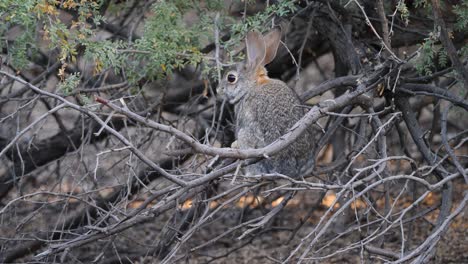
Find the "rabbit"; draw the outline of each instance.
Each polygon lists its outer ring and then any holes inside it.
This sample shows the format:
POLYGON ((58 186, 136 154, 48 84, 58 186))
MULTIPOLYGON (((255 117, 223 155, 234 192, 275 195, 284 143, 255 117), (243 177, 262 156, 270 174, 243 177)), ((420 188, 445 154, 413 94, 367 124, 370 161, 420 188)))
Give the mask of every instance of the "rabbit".
MULTIPOLYGON (((235 130, 236 142, 231 146, 241 149, 260 148, 268 145, 283 135, 299 120, 305 115, 306 109, 301 106, 301 102, 297 94, 282 81, 275 79, 270 79, 264 66, 274 59, 281 40, 281 32, 278 28, 264 36, 260 33, 255 31, 249 32, 246 37, 246 61, 236 65, 234 70, 228 71, 220 82, 217 91, 219 96, 234 105, 236 132, 235 130)), ((310 127, 293 143, 278 153, 253 165, 247 166, 245 170, 247 175, 254 175, 270 173, 278 173, 293 177, 299 177, 306 169, 312 158, 311 154, 314 146, 314 130, 310 127)))

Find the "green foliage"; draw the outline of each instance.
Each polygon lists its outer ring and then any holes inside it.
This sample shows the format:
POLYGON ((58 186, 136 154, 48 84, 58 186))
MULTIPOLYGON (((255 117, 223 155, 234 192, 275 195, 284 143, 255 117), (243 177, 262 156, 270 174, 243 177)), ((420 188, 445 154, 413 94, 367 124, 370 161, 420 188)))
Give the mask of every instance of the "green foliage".
POLYGON ((435 44, 439 42, 438 41, 434 34, 431 34, 430 37, 425 40, 420 46, 420 53, 417 62, 415 63, 415 67, 419 74, 426 75, 431 75, 434 71, 434 69, 439 68, 444 68, 448 67, 449 63, 449 59, 446 50, 439 44, 435 44))
POLYGON ((86 95, 80 94, 82 95, 79 95, 80 100, 82 104, 86 105, 90 105, 96 102, 90 97, 86 95))
POLYGON ((12 66, 17 69, 21 69, 27 66, 29 62, 30 57, 36 55, 37 51, 34 41, 34 32, 31 30, 25 30, 17 37, 16 37, 15 41, 11 47, 10 46, 9 58, 12 66))
MULTIPOLYGON (((1 0, 0 5, 0 16, 6 23, 0 23, 1 42, 6 43, 6 33, 14 27, 20 27, 20 34, 9 42, 8 51, 11 65, 19 69, 24 68, 33 57, 36 50, 36 43, 38 38, 45 40, 51 52, 56 50, 63 65, 75 62, 78 55, 78 47, 83 47, 85 59, 94 65, 93 74, 98 74, 111 69, 126 76, 130 82, 137 82, 143 78, 150 79, 170 77, 172 72, 187 65, 202 66, 204 74, 212 74, 216 71, 210 67, 213 58, 207 58, 199 51, 205 45, 214 41, 214 22, 216 14, 220 16, 218 26, 222 32, 230 31, 230 40, 219 44, 228 52, 234 49, 249 30, 254 29, 261 31, 268 30, 272 17, 288 15, 294 11, 294 0, 279 1, 274 5, 269 5, 265 11, 240 19, 231 17, 225 12, 225 0, 208 0, 204 1, 190 0, 165 0, 155 1, 145 21, 144 32, 140 39, 131 42, 119 40, 93 40, 97 27, 104 19, 99 12, 102 1, 84 0, 27 0, 19 2, 14 0, 1 0), (71 23, 60 20, 60 13, 64 11, 75 14, 71 23), (195 23, 187 24, 184 16, 188 11, 196 13, 195 23)), ((61 88, 67 91, 80 79, 73 75, 65 79, 61 76, 62 81, 61 88)), ((124 8, 132 8, 127 2, 111 3, 107 12, 120 12, 124 8)), ((244 5, 245 1, 237 0, 238 4, 244 5)), ((247 1, 247 4, 255 4, 255 1, 247 1)))
POLYGON ((196 64, 200 62, 198 54, 200 54, 199 33, 196 28, 187 27, 182 20, 182 14, 177 7, 175 2, 165 1, 159 1, 154 4, 152 10, 154 15, 147 20, 144 32, 143 37, 134 43, 134 48, 140 52, 135 52, 135 58, 144 62, 146 66, 139 69, 139 75, 144 76, 157 76, 162 73, 170 73, 175 69, 181 68, 187 64, 196 64))
POLYGON ((414 2, 414 6, 417 8, 421 7, 425 8, 429 6, 430 5, 429 1, 425 0, 415 0, 414 2))
POLYGON ((410 14, 407 6, 405 2, 403 1, 399 1, 396 8, 397 10, 400 14, 401 19, 404 21, 405 25, 408 25, 409 21, 409 18, 410 14))
POLYGON ((420 47, 421 48, 418 62, 415 66, 417 71, 421 74, 425 75, 429 75, 433 73, 434 69, 438 67, 448 67, 448 59, 447 54, 444 48, 440 45, 436 45, 437 40, 435 36, 431 34, 420 47))
POLYGON ((461 57, 464 58, 468 58, 468 44, 466 45, 465 45, 461 48, 459 52, 461 57))
POLYGON ((79 84, 80 82, 80 74, 79 72, 77 73, 73 73, 71 74, 61 82, 58 86, 58 90, 63 92, 66 95, 73 91, 79 84))
POLYGON ((419 47, 421 48, 419 56, 419 60, 416 64, 415 67, 419 74, 429 75, 432 74, 432 71, 434 67, 434 63, 433 61, 435 53, 434 40, 433 38, 429 38, 425 40, 425 42, 419 47))
POLYGON ((9 46, 9 59, 12 66, 19 69, 25 67, 28 63, 28 54, 34 54, 36 51, 34 43, 35 41, 35 34, 36 20, 34 16, 31 16, 37 1, 33 0, 18 1, 12 0, 2 0, 0 3, 0 17, 2 20, 0 23, 0 49, 8 41, 10 41, 9 46), (14 38, 15 42, 8 38, 6 33, 13 27, 20 27, 21 31, 14 38))
POLYGON ((239 43, 240 38, 243 38, 248 31, 254 29, 263 32, 271 28, 267 24, 272 17, 277 16, 281 17, 285 16, 291 13, 295 10, 294 1, 279 1, 277 4, 268 6, 264 12, 260 12, 250 17, 246 17, 245 21, 232 21, 226 25, 231 29, 231 39, 224 44, 228 48, 239 43))
POLYGON ((445 49, 442 48, 438 50, 437 54, 437 58, 438 58, 437 62, 440 67, 445 68, 448 66, 448 60, 449 62, 448 55, 445 49))
MULTIPOLYGON (((439 67, 446 68, 449 64, 449 59, 446 50, 440 45, 440 41, 438 37, 439 33, 431 33, 429 37, 425 39, 424 43, 420 47, 420 53, 418 61, 415 65, 416 69, 420 74, 429 75, 433 73, 433 70, 439 67)), ((453 6, 453 11, 457 16, 455 25, 455 29, 461 31, 466 31, 468 24, 468 0, 464 0, 458 5, 453 6)), ((418 0, 413 2, 416 7, 422 7, 426 8, 430 7, 430 2, 425 0, 418 0)), ((468 54, 468 45, 465 44, 458 52, 462 58, 466 58, 468 54)), ((441 2, 443 6, 447 3, 441 2)))
POLYGON ((457 19, 455 24, 455 28, 459 31, 461 31, 468 32, 468 0, 463 0, 459 5, 455 5, 453 10, 457 16, 457 19))
MULTIPOLYGON (((125 74, 129 81, 134 83, 143 78, 151 79, 169 77, 174 70, 179 69, 187 65, 203 66, 202 73, 214 76, 214 69, 206 66, 210 63, 203 63, 208 59, 200 51, 204 44, 214 41, 214 18, 217 13, 224 15, 221 11, 224 6, 224 0, 212 0, 203 2, 195 1, 175 0, 177 1, 158 1, 151 6, 152 15, 146 21, 142 38, 131 43, 101 42, 86 42, 86 58, 95 60, 95 73, 111 68, 117 71, 125 68, 125 74), (197 11, 197 23, 187 25, 183 16, 189 10, 197 11)), ((275 5, 271 5, 264 11, 242 21, 225 16, 219 18, 226 23, 219 23, 220 30, 230 28, 231 36, 229 41, 221 43, 223 50, 229 51, 238 44, 248 30, 254 29, 265 30, 265 26, 273 16, 284 16, 294 11, 294 1, 282 1, 275 5)))
POLYGON ((119 50, 125 49, 128 45, 122 41, 114 41, 106 40, 97 42, 95 41, 84 40, 81 44, 86 47, 84 55, 85 59, 90 62, 94 63, 93 74, 100 74, 103 70, 112 68, 116 73, 122 70, 122 68, 127 62, 128 56, 125 54, 120 54, 119 50))
POLYGON ((0 15, 6 24, 2 26, 17 25, 22 25, 31 27, 35 26, 35 18, 31 14, 33 10, 36 5, 37 0, 26 0, 22 1, 12 0, 2 0, 0 3, 0 15))
POLYGON ((57 18, 58 12, 56 9, 60 1, 38 1, 40 2, 36 7, 38 13, 38 17, 42 17, 45 13, 50 15, 48 17, 43 19, 44 23, 44 38, 50 40, 49 48, 58 47, 60 53, 59 58, 63 63, 67 60, 75 61, 77 53, 77 46, 83 42, 88 38, 93 36, 94 32, 88 22, 99 24, 102 18, 99 14, 99 8, 102 1, 82 0, 84 1, 72 0, 63 1, 63 2, 61 7, 66 10, 75 12, 78 14, 76 20, 72 21, 71 25, 66 25, 57 18))
MULTIPOLYGON (((212 62, 213 58, 207 58, 200 50, 205 44, 214 42, 215 16, 220 15, 217 26, 221 32, 229 32, 230 38, 220 44, 230 60, 236 60, 233 53, 248 31, 254 29, 262 32, 270 30, 272 18, 286 16, 295 11, 295 0, 276 1, 275 5, 270 5, 262 12, 240 18, 232 17, 226 12, 224 0, 208 0, 204 1, 192 0, 159 0, 154 2, 145 20, 144 31, 140 39, 133 41, 113 40, 93 40, 97 27, 104 19, 99 12, 103 0, 26 0, 22 1, 10 0, 1 0, 0 5, 0 16, 4 23, 0 23, 1 43, 5 46, 8 32, 15 27, 19 28, 17 35, 12 39, 8 39, 8 57, 11 65, 18 69, 25 68, 38 50, 36 44, 38 37, 47 40, 50 50, 56 50, 63 64, 74 63, 78 54, 77 47, 82 47, 85 59, 94 64, 93 73, 97 75, 112 69, 118 74, 123 74, 130 82, 135 83, 142 79, 169 78, 172 72, 187 65, 202 66, 203 74, 216 77, 212 62), (65 23, 59 19, 60 9, 75 14, 72 22, 65 23), (195 13, 195 19, 188 25, 185 15, 189 12, 195 13), (40 32, 37 25, 41 25, 40 32)), ((436 67, 447 67, 449 61, 445 50, 441 48, 435 35, 432 35, 422 43, 419 59, 415 66, 420 74, 431 74, 436 67)), ((457 16, 455 28, 460 31, 468 29, 468 0, 464 0, 452 8, 457 16)), ((80 75, 72 75, 67 78, 60 74, 62 81, 59 88, 67 93, 79 83, 80 75)), ((128 1, 112 2, 107 10, 117 15, 132 6, 128 1)), ((397 10, 405 23, 409 23, 410 11, 405 1, 398 1, 397 10)), ((430 9, 430 0, 414 0, 413 7, 430 9)), ((233 0, 242 6, 256 3, 251 0, 233 0)), ((468 54, 466 45, 460 51, 462 57, 468 54)))
POLYGON ((0 1, 0 16, 4 23, 0 23, 0 39, 3 44, 6 39, 6 33, 14 27, 18 28, 19 34, 10 40, 9 56, 11 65, 19 69, 24 68, 37 50, 36 45, 36 39, 40 37, 49 41, 49 47, 52 49, 57 48, 60 54, 59 57, 64 63, 67 59, 74 61, 77 55, 76 46, 83 40, 93 35, 93 33, 88 22, 99 23, 101 18, 98 13, 101 1, 87 0, 68 0, 64 1, 50 0, 27 0, 23 1, 7 0, 0 1), (77 16, 71 25, 66 25, 58 18, 59 12, 59 8, 76 12, 77 16), (37 25, 43 25, 43 33, 37 32, 37 25))

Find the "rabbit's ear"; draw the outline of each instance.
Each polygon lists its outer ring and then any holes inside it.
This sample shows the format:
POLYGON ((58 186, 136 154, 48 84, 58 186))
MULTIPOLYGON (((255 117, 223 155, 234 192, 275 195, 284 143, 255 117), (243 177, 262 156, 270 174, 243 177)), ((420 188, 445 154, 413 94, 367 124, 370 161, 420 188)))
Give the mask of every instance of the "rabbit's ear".
POLYGON ((267 34, 264 38, 266 48, 265 57, 263 63, 263 65, 269 64, 275 58, 281 39, 281 29, 277 28, 267 34))
POLYGON ((248 67, 253 70, 255 69, 263 63, 265 56, 266 51, 265 50, 265 42, 263 37, 259 32, 255 31, 251 31, 247 34, 246 38, 247 60, 248 67))

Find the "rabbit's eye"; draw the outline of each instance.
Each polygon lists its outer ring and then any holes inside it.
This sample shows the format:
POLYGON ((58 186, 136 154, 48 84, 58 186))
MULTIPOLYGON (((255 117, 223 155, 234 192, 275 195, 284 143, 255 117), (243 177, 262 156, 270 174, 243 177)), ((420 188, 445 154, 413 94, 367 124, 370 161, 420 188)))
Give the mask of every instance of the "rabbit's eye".
POLYGON ((232 72, 231 72, 227 74, 226 79, 228 83, 233 84, 237 82, 238 77, 236 73, 232 72))

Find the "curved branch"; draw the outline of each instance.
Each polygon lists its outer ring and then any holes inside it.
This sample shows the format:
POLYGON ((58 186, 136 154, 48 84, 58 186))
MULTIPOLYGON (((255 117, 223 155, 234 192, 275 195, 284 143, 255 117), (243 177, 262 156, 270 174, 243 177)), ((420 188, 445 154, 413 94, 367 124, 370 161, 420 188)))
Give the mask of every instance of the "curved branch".
POLYGON ((424 84, 409 83, 405 83, 397 87, 397 91, 399 91, 414 95, 419 94, 427 95, 429 96, 433 96, 450 101, 456 105, 461 107, 468 111, 468 101, 465 100, 453 94, 449 91, 435 86, 424 84))

